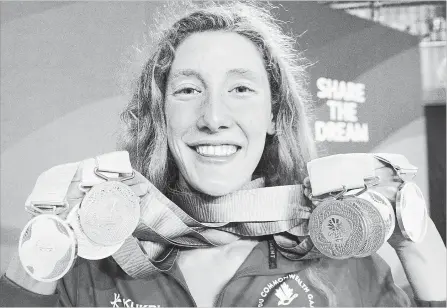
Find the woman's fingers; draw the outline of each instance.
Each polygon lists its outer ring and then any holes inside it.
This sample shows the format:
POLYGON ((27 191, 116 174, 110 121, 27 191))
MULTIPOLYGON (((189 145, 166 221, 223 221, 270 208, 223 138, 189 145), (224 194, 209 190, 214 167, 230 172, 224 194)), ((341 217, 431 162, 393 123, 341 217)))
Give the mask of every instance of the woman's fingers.
POLYGON ((304 186, 309 188, 311 187, 310 178, 308 177, 306 177, 303 182, 303 184, 304 186))
POLYGON ((149 184, 147 183, 138 183, 140 184, 136 184, 128 187, 138 196, 141 197, 147 194, 149 188, 149 184))
POLYGON ((147 183, 149 182, 142 174, 137 171, 134 170, 134 177, 130 179, 125 180, 123 183, 129 186, 137 185, 138 184, 143 183, 147 183))
POLYGON ((393 204, 396 202, 397 194, 399 190, 398 185, 380 185, 370 188, 370 189, 383 195, 384 196, 393 204))
POLYGON ((72 181, 69 186, 67 193, 67 199, 76 199, 81 198, 84 196, 84 192, 80 190, 79 186, 80 184, 80 180, 76 180, 78 181, 72 181))
POLYGON ((385 164, 382 163, 377 160, 376 159, 375 168, 375 175, 379 177, 380 179, 380 183, 386 185, 388 185, 388 183, 401 183, 402 181, 395 170, 389 165, 385 164))
POLYGON ((308 199, 310 195, 311 190, 310 192, 310 189, 306 188, 304 190, 304 194, 308 199))

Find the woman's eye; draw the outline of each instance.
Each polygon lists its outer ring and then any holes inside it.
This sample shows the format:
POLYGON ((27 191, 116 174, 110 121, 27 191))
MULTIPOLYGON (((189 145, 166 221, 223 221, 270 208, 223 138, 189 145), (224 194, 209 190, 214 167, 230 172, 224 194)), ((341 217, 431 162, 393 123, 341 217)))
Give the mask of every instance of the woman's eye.
POLYGON ((196 94, 201 93, 200 91, 196 89, 191 87, 186 87, 188 88, 183 88, 174 92, 174 94, 179 95, 177 94, 184 95, 192 95, 196 94))
POLYGON ((254 92, 253 90, 245 86, 239 86, 237 87, 236 87, 232 90, 229 92, 234 92, 238 94, 244 94, 250 92, 254 92))

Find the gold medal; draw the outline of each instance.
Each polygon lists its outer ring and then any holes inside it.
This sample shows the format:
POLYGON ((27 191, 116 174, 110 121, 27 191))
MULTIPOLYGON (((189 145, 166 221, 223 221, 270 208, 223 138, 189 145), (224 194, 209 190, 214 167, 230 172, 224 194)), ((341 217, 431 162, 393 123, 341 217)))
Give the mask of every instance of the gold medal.
POLYGON ((77 243, 74 233, 70 226, 64 221, 55 215, 46 214, 42 214, 31 219, 22 231, 20 236, 19 245, 19 256, 22 264, 27 273, 36 280, 44 282, 49 282, 56 281, 61 278, 69 271, 73 264, 76 257, 77 243))
POLYGON ((86 195, 81 204, 79 211, 79 220, 83 233, 87 236, 90 241, 103 246, 112 246, 120 244, 133 233, 139 221, 140 211, 139 199, 127 185, 117 181, 109 181, 94 186, 86 195))

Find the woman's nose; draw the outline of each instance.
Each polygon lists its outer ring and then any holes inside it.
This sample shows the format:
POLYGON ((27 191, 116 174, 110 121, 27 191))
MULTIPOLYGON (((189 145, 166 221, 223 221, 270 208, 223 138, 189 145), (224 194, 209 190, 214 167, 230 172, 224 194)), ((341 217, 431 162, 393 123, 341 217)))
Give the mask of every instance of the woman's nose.
POLYGON ((201 115, 197 123, 198 128, 202 130, 206 130, 210 132, 217 132, 220 130, 229 128, 233 125, 233 120, 227 106, 226 105, 223 98, 221 96, 217 97, 211 98, 202 104, 201 111, 201 115))

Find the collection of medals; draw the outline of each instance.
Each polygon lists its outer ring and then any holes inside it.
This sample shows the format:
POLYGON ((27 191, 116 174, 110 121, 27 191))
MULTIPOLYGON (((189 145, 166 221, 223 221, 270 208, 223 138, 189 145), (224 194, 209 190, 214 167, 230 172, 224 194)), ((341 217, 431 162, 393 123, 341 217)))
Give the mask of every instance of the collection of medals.
POLYGON ((308 167, 312 190, 311 199, 318 203, 309 220, 309 231, 312 241, 317 249, 325 256, 336 259, 344 259, 354 257, 366 257, 377 251, 393 234, 396 218, 402 234, 408 239, 415 242, 421 241, 426 232, 428 215, 425 201, 418 186, 407 180, 415 176, 417 168, 410 164, 403 155, 392 154, 340 154, 326 157, 309 162, 308 167), (381 193, 374 191, 374 187, 380 186, 381 182, 380 176, 376 175, 375 159, 395 169, 400 183, 396 199, 391 201, 381 193))
MULTIPOLYGON (((55 281, 63 277, 72 267, 77 256, 91 260, 103 259, 115 254, 136 229, 141 219, 140 199, 125 182, 134 176, 128 153, 123 151, 109 153, 77 163, 62 165, 52 168, 40 175, 32 192, 25 204, 25 210, 36 216, 27 223, 20 236, 19 245, 19 255, 23 266, 28 274, 38 281, 47 282, 55 281), (74 200, 68 199, 69 188, 78 183, 77 190, 82 192, 82 196, 74 200)), ((354 257, 366 257, 377 251, 391 236, 395 228, 395 220, 406 238, 416 242, 425 236, 428 216, 425 201, 419 188, 410 181, 416 174, 417 168, 410 164, 404 156, 393 154, 343 154, 330 156, 314 160, 308 163, 309 176, 312 192, 309 197, 316 205, 309 218, 308 227, 310 238, 320 253, 330 258, 343 259, 354 257), (395 200, 391 200, 373 189, 381 184, 380 173, 377 172, 377 160, 394 170, 400 184, 395 200)))
POLYGON ((47 282, 55 281, 63 277, 72 267, 77 256, 91 260, 103 259, 115 253, 132 233, 138 224, 140 212, 139 198, 134 193, 123 181, 131 178, 133 173, 127 152, 114 152, 78 163, 57 166, 45 172, 39 177, 31 195, 25 205, 26 210, 36 216, 27 223, 20 236, 19 245, 19 257, 26 272, 38 281, 47 282), (66 197, 69 187, 78 168, 82 168, 82 177, 79 184, 79 189, 85 193, 81 201, 71 205, 66 197))

